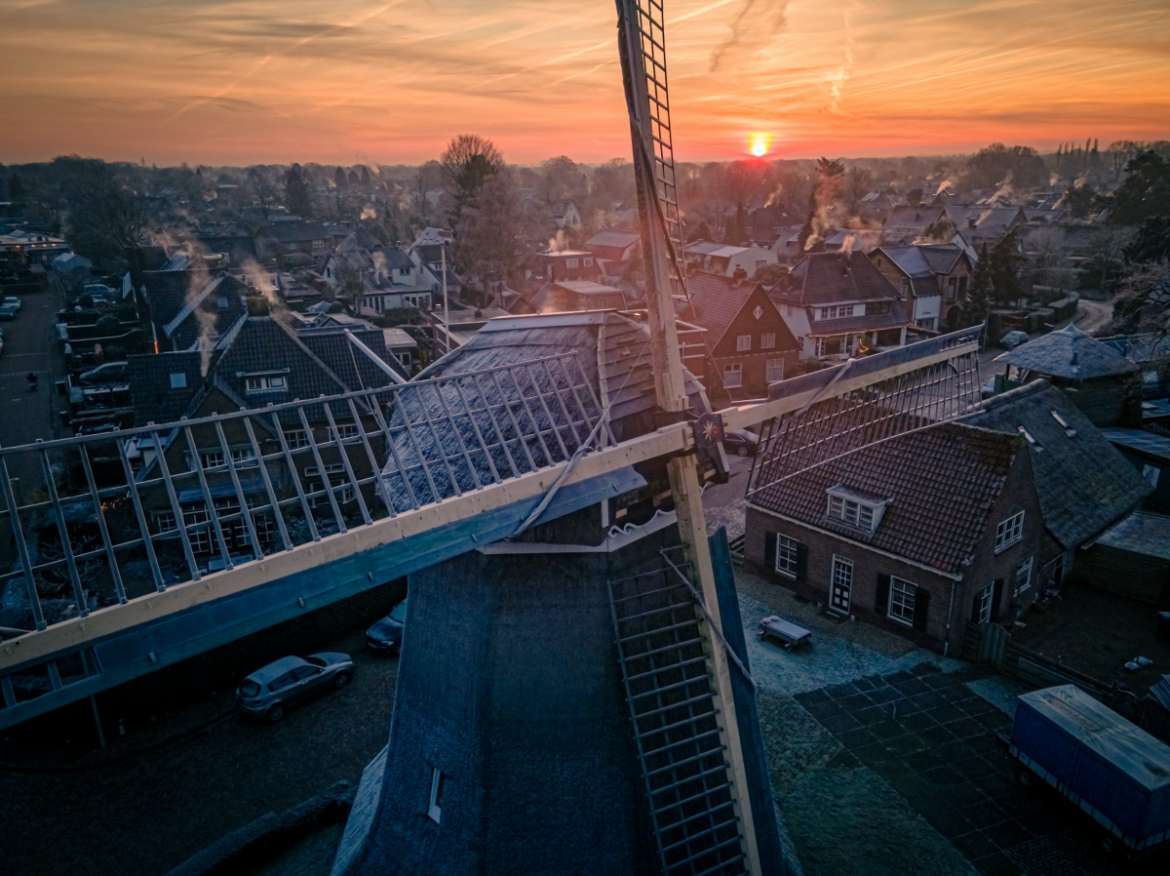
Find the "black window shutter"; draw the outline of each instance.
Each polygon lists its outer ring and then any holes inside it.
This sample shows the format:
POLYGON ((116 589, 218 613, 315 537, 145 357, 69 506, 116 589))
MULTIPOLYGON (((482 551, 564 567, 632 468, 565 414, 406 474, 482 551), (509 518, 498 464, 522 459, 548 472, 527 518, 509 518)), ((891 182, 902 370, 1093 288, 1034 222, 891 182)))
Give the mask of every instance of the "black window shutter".
POLYGON ((888 611, 891 583, 891 575, 878 573, 877 578, 877 587, 875 603, 875 611, 881 615, 886 615, 888 611))
POLYGON ((970 620, 973 623, 979 623, 980 619, 980 593, 983 591, 979 591, 974 595, 972 603, 972 608, 970 620))
POLYGON ((1005 583, 1004 579, 997 579, 994 584, 990 617, 991 620, 996 620, 1000 613, 999 609, 1005 583))
POLYGON ((917 587, 915 593, 915 600, 913 620, 913 628, 917 630, 925 630, 926 628, 929 608, 930 592, 921 587, 917 587))
POLYGON ((798 542, 797 551, 796 576, 797 580, 803 581, 807 578, 808 555, 808 549, 806 545, 798 542))
POLYGON ((777 555, 777 534, 772 532, 765 532, 765 564, 768 569, 776 569, 777 555))

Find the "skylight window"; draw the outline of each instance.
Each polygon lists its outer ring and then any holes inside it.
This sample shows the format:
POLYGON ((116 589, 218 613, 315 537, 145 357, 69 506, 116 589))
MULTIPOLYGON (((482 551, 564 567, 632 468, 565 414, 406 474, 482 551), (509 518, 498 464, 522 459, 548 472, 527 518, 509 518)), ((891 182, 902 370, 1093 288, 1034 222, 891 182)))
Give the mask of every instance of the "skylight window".
POLYGON ((1043 448, 1024 426, 1020 425, 1018 428, 1019 433, 1023 435, 1029 444, 1038 452, 1043 450, 1043 448))
POLYGON ((1063 417, 1055 410, 1051 410, 1051 415, 1065 431, 1068 437, 1073 437, 1077 434, 1075 429, 1071 427, 1063 417))

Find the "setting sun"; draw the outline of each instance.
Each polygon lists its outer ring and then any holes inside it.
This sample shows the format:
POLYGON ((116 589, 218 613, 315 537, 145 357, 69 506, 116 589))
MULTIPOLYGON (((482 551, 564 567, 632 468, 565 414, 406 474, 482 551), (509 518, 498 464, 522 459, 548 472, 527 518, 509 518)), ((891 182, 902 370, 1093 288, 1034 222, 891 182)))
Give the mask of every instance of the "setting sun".
POLYGON ((749 150, 751 154, 757 157, 761 157, 767 154, 770 148, 770 144, 771 138, 769 134, 763 133, 757 133, 751 135, 749 143, 749 150))

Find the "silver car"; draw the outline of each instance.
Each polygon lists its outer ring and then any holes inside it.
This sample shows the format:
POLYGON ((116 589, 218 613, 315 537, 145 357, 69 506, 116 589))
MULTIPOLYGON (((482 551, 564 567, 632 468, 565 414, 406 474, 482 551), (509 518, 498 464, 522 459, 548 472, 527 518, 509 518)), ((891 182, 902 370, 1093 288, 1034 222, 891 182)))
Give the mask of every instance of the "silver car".
POLYGON ((347 654, 335 652, 323 652, 305 657, 287 656, 267 665, 246 677, 235 693, 240 710, 256 718, 265 718, 273 724, 282 718, 287 707, 319 691, 345 687, 354 671, 354 663, 347 654))

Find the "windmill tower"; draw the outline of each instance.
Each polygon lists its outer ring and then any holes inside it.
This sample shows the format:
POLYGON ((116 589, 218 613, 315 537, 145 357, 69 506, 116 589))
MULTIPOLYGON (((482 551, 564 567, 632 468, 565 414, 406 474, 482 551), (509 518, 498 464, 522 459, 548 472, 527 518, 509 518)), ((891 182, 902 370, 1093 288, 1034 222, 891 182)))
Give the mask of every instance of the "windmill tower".
MULTIPOLYGON (((370 767, 334 871, 338 874, 443 873, 782 874, 783 866, 725 536, 713 541, 721 560, 717 576, 701 507, 701 472, 694 453, 619 470, 589 482, 591 504, 533 516, 510 538, 411 575, 409 620, 387 750, 370 767)), ((670 290, 679 233, 664 54, 663 9, 660 0, 618 0, 619 42, 630 119, 647 276, 648 325, 612 312, 501 320, 421 376, 447 377, 576 350, 604 412, 595 447, 628 441, 667 425, 711 415, 701 387, 682 367, 670 290)), ((501 467, 522 454, 575 454, 592 439, 572 435, 571 393, 554 380, 545 385, 501 385, 489 401, 506 409, 522 394, 541 396, 543 417, 511 423, 494 461, 501 467)), ((708 466, 726 466, 719 440, 708 442, 708 466)), ((494 460, 468 460, 469 471, 451 474, 454 485, 494 460)))

